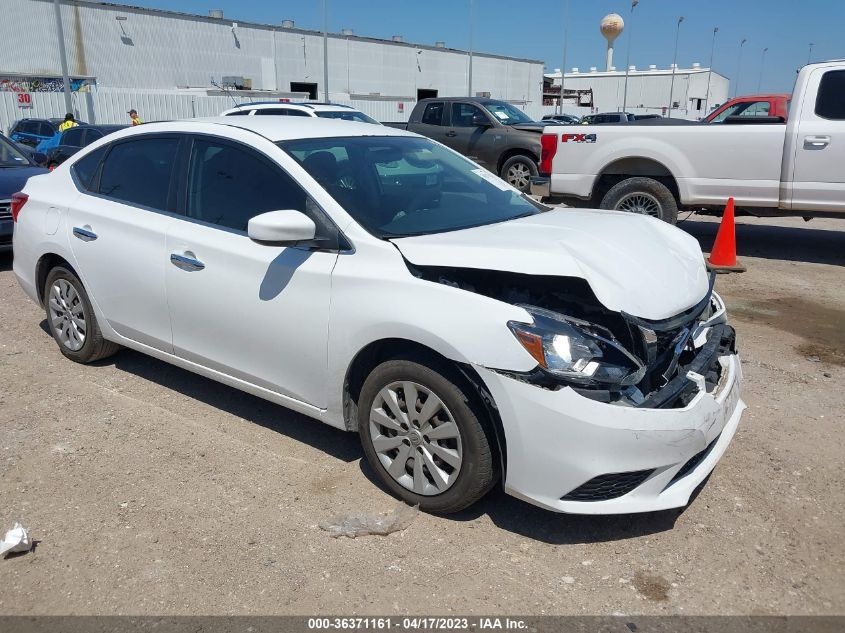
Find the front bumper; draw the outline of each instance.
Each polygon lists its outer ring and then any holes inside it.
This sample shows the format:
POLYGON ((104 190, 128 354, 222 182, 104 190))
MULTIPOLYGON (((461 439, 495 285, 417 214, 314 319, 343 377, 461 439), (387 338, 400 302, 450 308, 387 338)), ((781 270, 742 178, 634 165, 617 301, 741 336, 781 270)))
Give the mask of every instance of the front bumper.
POLYGON ((599 402, 585 397, 567 386, 556 391, 542 388, 489 369, 477 367, 499 411, 505 433, 507 465, 505 489, 509 494, 553 511, 584 514, 610 514, 654 511, 685 506, 697 486, 707 477, 726 450, 737 428, 745 405, 740 396, 742 374, 738 355, 731 353, 717 357, 722 374, 718 384, 710 392, 698 375, 698 391, 687 405, 679 409, 631 407, 599 402), (587 483, 609 475, 642 473, 643 480, 625 494, 608 499, 584 501, 578 493, 587 483))
POLYGON ((0 252, 6 251, 12 249, 13 231, 14 222, 10 219, 0 219, 0 252))

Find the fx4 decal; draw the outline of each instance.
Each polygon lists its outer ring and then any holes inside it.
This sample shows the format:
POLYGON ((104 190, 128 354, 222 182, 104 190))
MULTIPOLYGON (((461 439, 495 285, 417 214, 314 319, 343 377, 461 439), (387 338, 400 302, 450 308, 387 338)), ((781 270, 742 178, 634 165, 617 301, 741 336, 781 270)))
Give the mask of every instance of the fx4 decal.
POLYGON ((589 134, 562 134, 561 138, 561 142, 566 143, 566 142, 587 143, 595 143, 597 140, 596 134, 593 133, 589 134))

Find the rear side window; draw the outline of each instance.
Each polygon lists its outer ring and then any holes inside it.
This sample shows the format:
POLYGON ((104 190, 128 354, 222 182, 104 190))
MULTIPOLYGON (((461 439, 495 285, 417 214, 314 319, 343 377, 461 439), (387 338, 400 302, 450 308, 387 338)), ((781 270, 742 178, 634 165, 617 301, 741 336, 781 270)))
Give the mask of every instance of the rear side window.
POLYGON ((63 133, 61 140, 61 144, 76 147, 81 147, 83 144, 82 140, 84 129, 77 127, 63 133))
POLYGON ((46 137, 52 137, 56 132, 52 125, 46 122, 41 122, 37 134, 46 137))
POLYGON ((827 71, 823 76, 820 83, 816 100, 815 113, 819 116, 827 119, 840 120, 845 120, 845 70, 827 71))
POLYGON ((96 183, 96 175, 102 159, 106 152, 107 147, 101 147, 85 156, 74 164, 71 171, 79 186, 88 191, 94 191, 96 183))
POLYGON ((436 103, 431 103, 427 104, 424 111, 421 119, 421 123, 433 125, 442 125, 443 114, 444 110, 444 105, 441 101, 436 103))
POLYGON ((306 212, 306 193, 290 176, 252 151, 224 142, 197 139, 193 144, 190 160, 186 209, 188 217, 239 231, 246 231, 249 218, 270 211, 291 209, 306 212))
POLYGON ((225 116, 247 116, 250 114, 250 110, 238 110, 236 111, 228 114, 225 116))
POLYGON ((87 129, 81 146, 86 146, 96 141, 103 137, 103 133, 97 130, 91 129, 87 129))
POLYGON ((256 115, 271 115, 294 116, 309 117, 307 113, 297 110, 285 108, 265 108, 256 110, 256 115))
POLYGON ((143 138, 113 145, 104 163, 100 178, 99 193, 115 200, 166 211, 172 171, 179 141, 175 138, 160 138, 143 138))

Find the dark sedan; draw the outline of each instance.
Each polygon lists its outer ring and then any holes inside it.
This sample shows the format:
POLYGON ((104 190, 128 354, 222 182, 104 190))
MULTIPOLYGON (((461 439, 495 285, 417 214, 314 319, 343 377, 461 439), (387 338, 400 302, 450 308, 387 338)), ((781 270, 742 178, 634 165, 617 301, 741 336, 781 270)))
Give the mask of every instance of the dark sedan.
POLYGON ((50 148, 47 152, 46 166, 52 170, 82 148, 110 133, 128 127, 124 125, 81 125, 68 129, 62 133, 57 146, 50 148))
POLYGON ((0 135, 0 251, 10 250, 12 246, 13 224, 11 206, 11 198, 14 193, 21 191, 30 176, 47 173, 47 169, 37 166, 32 158, 4 136, 0 135))

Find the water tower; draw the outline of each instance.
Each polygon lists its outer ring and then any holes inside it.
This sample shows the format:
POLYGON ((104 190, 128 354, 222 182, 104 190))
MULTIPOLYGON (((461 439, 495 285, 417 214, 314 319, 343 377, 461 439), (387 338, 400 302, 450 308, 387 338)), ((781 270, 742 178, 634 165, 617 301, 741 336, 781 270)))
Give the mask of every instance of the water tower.
POLYGON ((614 12, 602 18, 600 25, 600 31, 607 41, 607 53, 606 68, 609 72, 612 66, 613 50, 613 44, 615 40, 622 32, 624 28, 624 22, 622 17, 614 12))

